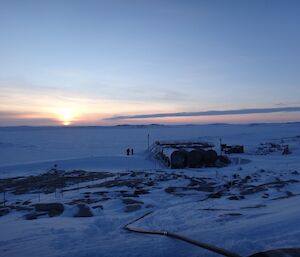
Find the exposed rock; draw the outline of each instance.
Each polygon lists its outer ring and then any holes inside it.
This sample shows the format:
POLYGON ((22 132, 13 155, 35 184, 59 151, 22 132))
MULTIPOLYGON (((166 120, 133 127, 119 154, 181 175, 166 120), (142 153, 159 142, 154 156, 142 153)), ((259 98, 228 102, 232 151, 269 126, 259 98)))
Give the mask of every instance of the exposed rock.
POLYGON ((190 181, 191 181, 187 188, 187 190, 194 190, 206 192, 212 192, 214 191, 214 187, 212 186, 216 183, 209 183, 203 180, 196 180, 195 178, 191 178, 190 181))
POLYGON ((224 155, 219 155, 221 156, 218 156, 219 161, 225 164, 230 164, 231 162, 231 161, 228 156, 224 155))
POLYGON ((121 200, 123 201, 122 202, 127 205, 136 204, 144 204, 142 203, 144 202, 133 199, 129 198, 125 198, 121 200))
POLYGON ((286 191, 287 196, 290 197, 295 196, 295 194, 289 191, 286 191))
POLYGON ((125 212, 131 212, 136 211, 140 209, 141 209, 141 205, 139 204, 129 204, 131 205, 127 205, 125 209, 125 212))
POLYGON ((21 206, 18 205, 14 207, 17 211, 32 211, 34 208, 31 207, 21 206))
POLYGON ((233 179, 237 179, 240 178, 240 175, 235 173, 235 174, 232 175, 233 179))
POLYGON ((75 184, 77 184, 80 182, 92 181, 97 179, 101 179, 110 177, 115 176, 114 174, 105 172, 99 172, 73 171, 64 171, 55 169, 51 169, 50 171, 45 173, 34 176, 18 177, 12 178, 0 179, 0 187, 6 191, 9 191, 15 194, 38 193, 42 192, 45 193, 52 193, 56 191, 56 189, 75 184))
POLYGON ((265 252, 261 252, 248 256, 251 257, 285 257, 289 256, 292 257, 292 256, 297 257, 295 256, 300 256, 300 248, 285 248, 287 249, 282 249, 270 250, 265 252))
POLYGON ((223 192, 222 191, 218 191, 220 192, 213 193, 208 196, 211 198, 221 198, 223 196, 223 192))
POLYGON ((261 197, 264 198, 268 198, 270 196, 268 195, 270 194, 266 193, 261 197))
POLYGON ((110 193, 107 191, 97 191, 92 193, 95 195, 105 196, 110 193))
POLYGON ((262 204, 257 204, 259 205, 249 206, 242 207, 239 209, 253 209, 266 207, 268 205, 262 204))
MULTIPOLYGON (((150 180, 151 181, 146 182, 145 185, 148 186, 154 186, 155 183, 154 182, 150 180)), ((150 179, 151 179, 151 178, 150 177, 150 179)))
POLYGON ((232 211, 235 209, 231 209, 217 208, 202 208, 204 209, 199 209, 197 210, 206 211, 232 211))
POLYGON ((15 205, 10 205, 6 207, 8 207, 8 208, 18 211, 33 211, 34 209, 35 208, 31 206, 15 205))
POLYGON ((28 205, 32 202, 28 200, 26 201, 25 201, 21 204, 26 205, 28 205))
POLYGON ((274 198, 271 200, 278 200, 285 199, 296 196, 296 195, 300 195, 299 194, 295 194, 289 191, 286 191, 286 195, 279 197, 274 198))
POLYGON ((99 207, 102 211, 103 210, 103 206, 101 205, 97 205, 92 207, 94 209, 98 209, 99 207))
POLYGON ((247 195, 257 193, 262 191, 266 191, 268 189, 263 186, 253 186, 253 187, 246 189, 242 191, 241 192, 242 195, 247 195))
POLYGON ((135 188, 143 182, 143 179, 138 178, 136 179, 125 180, 122 178, 118 179, 110 180, 100 183, 89 187, 91 188, 100 187, 105 187, 109 188, 116 187, 122 187, 126 186, 131 188, 135 188))
POLYGON ((135 196, 136 195, 149 194, 149 190, 145 189, 138 189, 134 191, 135 196))
POLYGON ((233 216, 240 216, 243 214, 239 213, 224 213, 226 214, 221 214, 220 217, 233 216))
POLYGON ((78 212, 73 216, 76 217, 90 217, 94 216, 90 208, 88 208, 90 207, 84 204, 78 204, 77 206, 78 208, 78 212))
POLYGON ((29 213, 25 215, 24 214, 24 218, 27 220, 32 220, 36 219, 41 216, 44 216, 48 214, 47 212, 40 213, 34 212, 30 213, 29 213))
POLYGON ((38 212, 47 212, 49 216, 49 217, 58 216, 63 213, 64 209, 64 205, 60 203, 38 203, 40 204, 35 204, 35 210, 38 212))
POLYGON ((169 188, 165 188, 164 190, 166 193, 170 193, 171 194, 176 192, 176 188, 174 187, 167 187, 169 188))
POLYGON ((124 193, 123 192, 122 197, 128 197, 126 198, 132 197, 136 197, 134 198, 139 197, 139 195, 134 193, 124 193))
POLYGON ((0 207, 0 216, 2 216, 7 215, 10 211, 11 210, 7 207, 0 207))
POLYGON ((240 200, 245 198, 246 197, 242 196, 233 195, 227 198, 230 200, 240 200))

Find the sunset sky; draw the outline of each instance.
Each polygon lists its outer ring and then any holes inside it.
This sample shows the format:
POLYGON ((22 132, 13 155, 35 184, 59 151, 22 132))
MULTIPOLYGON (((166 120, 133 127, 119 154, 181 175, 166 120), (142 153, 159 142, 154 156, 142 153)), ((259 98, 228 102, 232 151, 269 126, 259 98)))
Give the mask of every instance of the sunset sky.
POLYGON ((240 123, 251 122, 273 122, 300 121, 300 1, 284 0, 231 1, 217 0, 196 1, 188 0, 150 0, 85 0, 80 1, 72 0, 39 0, 34 1, 26 0, 14 1, 0 0, 0 126, 23 125, 102 125, 162 123, 168 124, 234 122, 240 123), (206 115, 201 112, 252 109, 259 110, 246 114, 239 111, 235 114, 206 115), (183 115, 167 115, 173 113, 186 113, 183 115), (266 112, 270 108, 275 111, 266 112))

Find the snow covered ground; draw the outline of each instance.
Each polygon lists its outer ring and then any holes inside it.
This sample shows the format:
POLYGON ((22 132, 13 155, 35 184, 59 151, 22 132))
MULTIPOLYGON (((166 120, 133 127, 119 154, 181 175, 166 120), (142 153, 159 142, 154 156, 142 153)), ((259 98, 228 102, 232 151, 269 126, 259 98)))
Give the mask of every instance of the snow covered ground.
MULTIPOLYGON (((8 177, 36 175, 35 179, 44 178, 38 174, 45 173, 56 165, 58 170, 70 172, 66 177, 74 176, 73 170, 95 171, 100 177, 59 186, 54 191, 51 187, 38 190, 38 187, 22 189, 15 187, 5 193, 6 206, 14 206, 7 215, 0 217, 0 256, 144 256, 219 256, 207 251, 170 238, 130 233, 121 228, 129 221, 149 211, 154 211, 134 225, 146 228, 172 231, 225 248, 245 256, 264 250, 286 247, 300 247, 300 123, 285 124, 219 125, 89 127, 75 128, 70 127, 58 128, 51 127, 35 128, 28 127, 8 128, 0 128, 0 183, 8 185, 8 177), (241 158, 248 161, 238 164, 234 163, 224 168, 210 168, 175 170, 165 169, 156 161, 149 159, 146 151, 148 133, 151 141, 179 139, 202 139, 218 145, 221 139, 224 144, 245 144, 245 154, 230 156, 234 158, 241 158), (63 214, 50 218, 46 214, 30 221, 23 217, 34 210, 34 203, 63 203, 65 208, 63 214), (84 203, 89 206, 94 216, 81 218, 73 217, 77 210, 77 203, 84 203), (292 154, 283 156, 277 146, 287 145, 291 148, 292 154), (136 153, 132 156, 125 156, 126 148, 133 148, 136 153), (18 211, 16 206, 29 207, 18 211), (107 171, 108 177, 101 177, 107 171)), ((50 172, 49 179, 57 178, 50 172)), ((87 177, 95 173, 86 173, 87 177)))

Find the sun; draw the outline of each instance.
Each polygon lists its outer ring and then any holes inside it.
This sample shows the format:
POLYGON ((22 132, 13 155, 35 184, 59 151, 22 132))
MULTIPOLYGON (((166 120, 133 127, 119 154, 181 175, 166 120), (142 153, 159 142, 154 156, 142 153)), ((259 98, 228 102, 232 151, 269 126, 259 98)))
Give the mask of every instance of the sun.
POLYGON ((76 114, 74 110, 69 108, 62 108, 64 109, 59 109, 57 112, 58 117, 59 115, 59 120, 61 121, 64 126, 68 126, 69 125, 74 121, 74 116, 75 118, 76 114))

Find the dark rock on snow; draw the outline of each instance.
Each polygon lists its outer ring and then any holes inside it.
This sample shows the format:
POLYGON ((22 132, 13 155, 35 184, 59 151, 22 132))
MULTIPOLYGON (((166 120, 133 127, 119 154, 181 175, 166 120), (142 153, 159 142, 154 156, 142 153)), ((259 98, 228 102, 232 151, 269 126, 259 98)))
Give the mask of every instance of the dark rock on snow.
POLYGON ((10 209, 6 207, 0 207, 0 216, 2 216, 7 215, 10 211, 10 209))
POLYGON ((251 257, 288 257, 286 256, 295 257, 300 256, 300 248, 285 248, 287 249, 282 249, 270 250, 265 252, 261 252, 248 256, 251 257))
POLYGON ((41 216, 44 216, 48 214, 47 212, 37 213, 39 212, 31 212, 33 213, 29 213, 25 215, 24 214, 24 218, 27 220, 32 220, 36 219, 41 216))
POLYGON ((58 216, 62 214, 64 210, 64 205, 61 203, 38 203, 40 204, 35 204, 35 210, 38 212, 47 212, 49 217, 58 216))
POLYGON ((132 205, 127 205, 125 209, 125 212, 131 212, 136 211, 140 209, 141 209, 141 205, 139 204, 130 204, 132 205))
POLYGON ((122 202, 127 205, 136 204, 144 204, 142 203, 144 202, 133 199, 128 198, 124 198, 123 200, 122 198, 122 202))
POLYGON ((88 206, 84 204, 79 204, 77 205, 78 209, 78 212, 73 216, 76 217, 90 217, 94 216, 89 206, 88 206))

